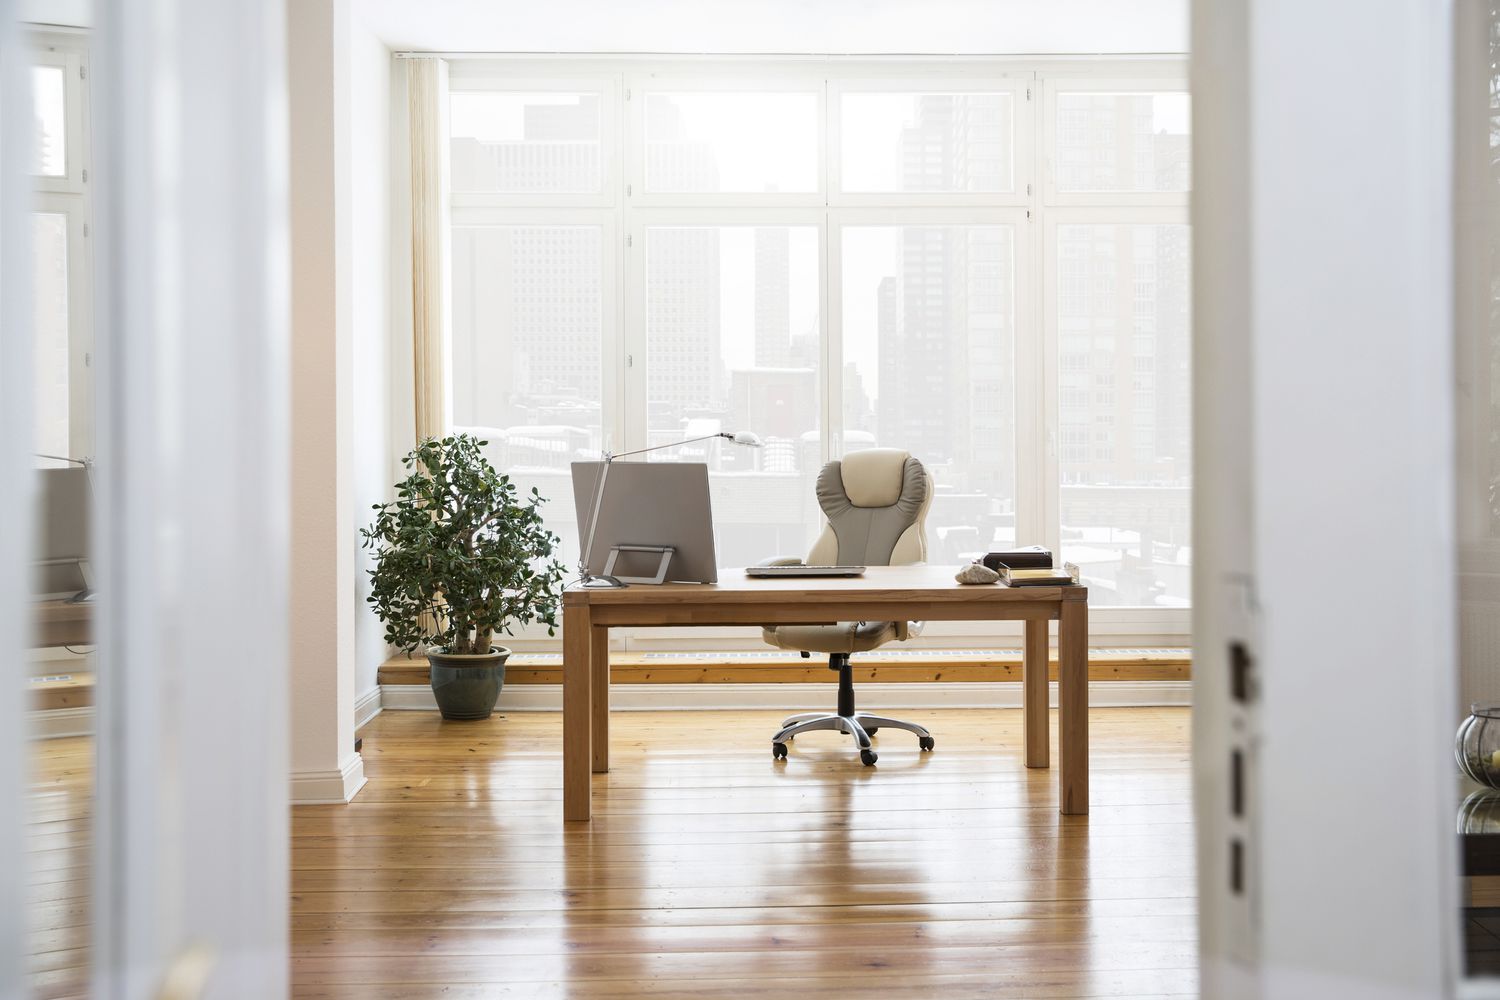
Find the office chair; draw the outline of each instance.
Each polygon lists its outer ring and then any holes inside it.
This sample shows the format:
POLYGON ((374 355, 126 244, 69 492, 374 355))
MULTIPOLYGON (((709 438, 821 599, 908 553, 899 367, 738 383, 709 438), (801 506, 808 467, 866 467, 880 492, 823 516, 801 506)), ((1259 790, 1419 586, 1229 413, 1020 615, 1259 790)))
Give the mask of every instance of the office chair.
MULTIPOLYGON (((925 519, 933 493, 932 479, 920 462, 902 449, 873 449, 853 453, 825 465, 817 478, 816 496, 828 523, 805 560, 812 565, 910 565, 926 560, 925 519)), ((784 760, 788 742, 804 731, 833 730, 853 735, 865 766, 878 760, 869 738, 882 728, 901 729, 917 734, 921 750, 930 751, 936 744, 928 730, 917 724, 855 712, 850 655, 873 649, 894 640, 903 641, 921 632, 921 622, 847 622, 834 625, 783 625, 763 628, 763 638, 769 645, 800 652, 805 658, 812 652, 829 653, 829 669, 839 673, 836 713, 806 713, 789 717, 773 738, 773 757, 784 760)), ((801 560, 780 557, 769 563, 794 564, 801 560)))

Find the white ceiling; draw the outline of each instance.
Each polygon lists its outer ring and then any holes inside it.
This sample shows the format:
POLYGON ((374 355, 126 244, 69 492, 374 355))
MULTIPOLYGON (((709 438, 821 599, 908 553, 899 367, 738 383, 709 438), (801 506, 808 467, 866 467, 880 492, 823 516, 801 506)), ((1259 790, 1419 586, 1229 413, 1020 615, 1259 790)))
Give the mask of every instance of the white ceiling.
POLYGON ((607 52, 840 54, 977 54, 1186 53, 1188 45, 1188 0, 850 0, 531 0, 350 0, 356 28, 371 31, 395 50, 530 52, 607 52))

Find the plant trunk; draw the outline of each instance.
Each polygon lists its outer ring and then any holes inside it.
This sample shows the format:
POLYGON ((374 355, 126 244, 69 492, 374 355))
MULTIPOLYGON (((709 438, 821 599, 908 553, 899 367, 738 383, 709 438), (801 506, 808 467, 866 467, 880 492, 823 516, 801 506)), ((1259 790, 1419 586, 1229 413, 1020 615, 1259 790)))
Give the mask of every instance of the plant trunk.
POLYGON ((474 651, 470 637, 472 630, 464 623, 460 623, 455 626, 453 642, 449 651, 454 654, 470 654, 474 651))
POLYGON ((475 653, 484 654, 489 653, 493 643, 493 631, 489 629, 476 630, 474 649, 475 653))

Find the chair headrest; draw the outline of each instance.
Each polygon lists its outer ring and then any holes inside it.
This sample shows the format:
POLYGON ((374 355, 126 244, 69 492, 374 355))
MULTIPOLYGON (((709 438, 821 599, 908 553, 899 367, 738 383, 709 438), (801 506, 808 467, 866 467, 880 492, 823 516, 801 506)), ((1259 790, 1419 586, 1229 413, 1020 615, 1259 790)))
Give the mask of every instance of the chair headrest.
POLYGON ((898 449, 883 448, 858 451, 845 455, 841 460, 841 476, 845 494, 854 507, 877 508, 893 506, 901 497, 905 480, 906 463, 911 456, 908 451, 898 449))

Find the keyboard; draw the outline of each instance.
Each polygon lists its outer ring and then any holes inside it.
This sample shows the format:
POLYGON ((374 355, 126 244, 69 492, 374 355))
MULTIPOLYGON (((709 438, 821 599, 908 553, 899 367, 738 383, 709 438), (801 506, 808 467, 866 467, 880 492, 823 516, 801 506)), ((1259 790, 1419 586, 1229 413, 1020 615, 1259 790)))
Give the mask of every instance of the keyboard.
POLYGON ((745 571, 749 577, 848 577, 864 575, 866 566, 836 566, 796 564, 792 565, 748 566, 745 571))

